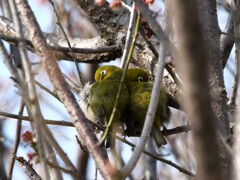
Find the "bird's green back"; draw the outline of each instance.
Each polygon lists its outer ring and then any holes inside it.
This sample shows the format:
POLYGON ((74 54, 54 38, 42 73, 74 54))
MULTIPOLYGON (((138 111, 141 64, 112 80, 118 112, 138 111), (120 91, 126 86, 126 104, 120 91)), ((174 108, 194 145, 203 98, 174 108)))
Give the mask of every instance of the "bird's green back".
MULTIPOLYGON (((136 69, 128 71, 126 79, 126 83, 128 88, 129 94, 129 100, 128 105, 126 111, 125 122, 127 127, 126 134, 130 136, 137 136, 141 134, 144 123, 148 109, 149 104, 150 102, 153 85, 152 83, 148 82, 148 76, 146 70, 134 68, 136 69)), ((166 144, 166 140, 163 135, 161 131, 161 126, 165 123, 169 121, 170 112, 167 105, 168 101, 166 91, 164 87, 161 87, 160 91, 161 91, 155 116, 151 132, 151 135, 154 139, 157 146, 159 147, 163 144, 166 144)))
MULTIPOLYGON (((148 106, 150 102, 151 94, 153 85, 151 83, 147 82, 144 82, 140 83, 130 83, 128 84, 129 96, 129 101, 127 109, 127 119, 134 122, 134 123, 133 127, 135 125, 142 127, 144 123, 146 114, 148 109, 148 106)), ((157 108, 154 123, 155 123, 160 126, 162 123, 166 123, 169 120, 168 115, 167 98, 166 94, 166 90, 162 87, 161 90, 157 108)))

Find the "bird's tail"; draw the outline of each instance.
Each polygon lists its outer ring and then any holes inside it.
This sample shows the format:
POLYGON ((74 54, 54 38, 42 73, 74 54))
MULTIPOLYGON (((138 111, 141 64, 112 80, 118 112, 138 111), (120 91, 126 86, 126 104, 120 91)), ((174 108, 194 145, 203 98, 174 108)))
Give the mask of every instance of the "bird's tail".
POLYGON ((157 127, 153 126, 151 131, 151 135, 154 139, 155 142, 158 148, 159 147, 162 145, 168 144, 167 143, 167 142, 159 127, 157 127))

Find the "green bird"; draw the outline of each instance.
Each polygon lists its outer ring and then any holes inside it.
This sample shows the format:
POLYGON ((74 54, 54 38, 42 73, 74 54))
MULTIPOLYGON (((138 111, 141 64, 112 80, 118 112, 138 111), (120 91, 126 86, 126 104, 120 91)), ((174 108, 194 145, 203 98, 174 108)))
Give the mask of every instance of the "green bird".
MULTIPOLYGON (((127 127, 126 134, 130 136, 140 136, 144 123, 150 101, 153 84, 149 82, 147 82, 148 80, 147 72, 142 69, 134 68, 133 70, 129 69, 126 79, 127 81, 126 83, 128 88, 129 94, 129 100, 128 105, 126 109, 126 117, 125 122, 127 127)), ((167 105, 168 101, 166 90, 163 86, 160 90, 160 95, 156 112, 151 132, 151 135, 154 139, 157 146, 159 147, 162 145, 167 143, 161 131, 161 126, 169 121, 170 111, 167 105)))
MULTIPOLYGON (((93 84, 86 83, 79 91, 79 103, 82 110, 86 117, 90 120, 94 122, 99 122, 99 118, 95 114, 90 107, 89 98, 89 92, 93 84)), ((148 80, 148 76, 147 72, 143 69, 135 68, 130 68, 132 69, 128 69, 125 80, 125 82, 147 82, 148 80)), ((105 66, 96 71, 95 76, 95 80, 96 82, 100 82, 103 80, 104 80, 113 74, 115 70, 120 71, 118 70, 122 71, 121 69, 116 66, 105 66)), ((100 117, 102 124, 103 125, 104 120, 101 118, 100 117)))
MULTIPOLYGON (((119 126, 121 130, 123 129, 122 125, 119 125, 119 121, 125 123, 127 128, 125 134, 129 136, 139 136, 142 130, 142 129, 150 100, 150 97, 153 85, 148 81, 148 76, 147 72, 143 69, 135 68, 130 68, 127 72, 123 89, 121 92, 115 118, 114 118, 113 122, 119 126)), ((123 70, 115 66, 103 66, 98 69, 95 74, 95 78, 96 82, 91 85, 88 85, 80 94, 80 99, 82 99, 82 103, 85 110, 85 114, 89 119, 102 125, 103 126, 107 126, 107 124, 111 115, 116 98, 123 70)), ((151 133, 151 135, 154 139, 158 147, 162 144, 166 144, 166 141, 161 132, 160 127, 169 120, 169 109, 166 104, 167 104, 166 92, 164 88, 161 88, 161 94, 159 99, 159 103, 156 114, 151 133)), ((114 132, 117 128, 114 128, 114 132)))
MULTIPOLYGON (((97 122, 98 123, 103 126, 106 127, 110 119, 110 117, 113 111, 114 106, 118 92, 123 71, 122 69, 115 66, 103 66, 99 68, 98 68, 95 74, 95 78, 96 82, 92 85, 89 91, 89 95, 88 102, 90 107, 92 111, 96 116, 97 122)), ((113 121, 113 126, 114 124, 118 125, 114 127, 122 126, 121 125, 121 120, 120 122, 121 117, 127 106, 127 104, 129 100, 129 96, 127 87, 124 82, 123 84, 122 82, 122 88, 120 94, 120 98, 118 99, 118 103, 115 111, 115 115, 113 121)))

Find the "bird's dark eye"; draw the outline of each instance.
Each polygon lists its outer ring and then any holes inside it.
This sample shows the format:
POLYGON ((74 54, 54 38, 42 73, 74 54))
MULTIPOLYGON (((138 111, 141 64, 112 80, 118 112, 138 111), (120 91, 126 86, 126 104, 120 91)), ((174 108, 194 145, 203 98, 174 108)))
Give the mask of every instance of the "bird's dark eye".
POLYGON ((138 82, 143 82, 143 78, 142 77, 138 77, 138 82))
POLYGON ((102 70, 100 73, 101 75, 102 76, 106 75, 106 70, 102 70))

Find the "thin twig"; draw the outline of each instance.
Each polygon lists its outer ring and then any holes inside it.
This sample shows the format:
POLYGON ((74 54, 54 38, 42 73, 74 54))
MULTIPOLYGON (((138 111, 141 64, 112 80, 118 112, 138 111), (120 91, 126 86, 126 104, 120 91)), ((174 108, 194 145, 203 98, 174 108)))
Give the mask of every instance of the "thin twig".
POLYGON ((179 126, 175 128, 169 129, 165 129, 165 127, 162 133, 165 135, 163 136, 167 136, 180 133, 185 132, 187 133, 192 130, 192 126, 190 125, 182 125, 184 126, 179 126))
MULTIPOLYGON (((151 153, 145 150, 143 150, 143 153, 146 154, 151 157, 156 159, 157 160, 158 160, 173 167, 177 169, 181 172, 193 177, 195 176, 195 174, 189 171, 184 168, 183 168, 176 164, 171 161, 165 159, 151 153)), ((135 145, 134 144, 130 142, 125 139, 115 135, 114 137, 120 141, 123 142, 128 145, 134 148, 137 146, 135 145)))
POLYGON ((221 34, 229 36, 235 39, 240 39, 240 37, 236 34, 232 34, 227 32, 221 31, 221 34))
MULTIPOLYGON (((10 158, 9 161, 8 174, 8 178, 11 178, 12 176, 13 169, 15 161, 14 155, 17 154, 17 150, 19 145, 20 139, 21 130, 22 120, 20 117, 17 122, 16 135, 14 144, 12 149, 12 153, 10 158)), ((19 111, 19 114, 18 112, 19 117, 22 116, 25 104, 24 106, 24 103, 22 99, 21 102, 19 111)))
MULTIPOLYGON (((151 11, 149 10, 147 6, 143 1, 139 0, 135 0, 136 4, 140 10, 142 14, 146 19, 151 27, 153 32, 154 32, 160 43, 161 42, 162 42, 166 44, 166 48, 171 51, 174 51, 175 53, 175 49, 171 44, 169 39, 165 33, 161 28, 158 23, 157 23, 152 15, 151 11)), ((172 53, 173 57, 174 56, 176 55, 172 53)))
MULTIPOLYGON (((142 27, 141 26, 139 31, 142 36, 142 37, 145 41, 147 45, 157 59, 158 59, 159 55, 157 51, 150 41, 146 38, 146 36, 142 27)), ((181 87, 182 87, 182 85, 180 81, 172 69, 167 63, 165 66, 166 69, 169 73, 173 79, 176 83, 177 84, 181 87)))
MULTIPOLYGON (((130 48, 132 40, 133 40, 133 35, 132 37, 133 31, 133 29, 135 24, 134 20, 135 21, 137 13, 136 14, 135 3, 133 0, 132 7, 130 9, 130 16, 129 25, 126 38, 125 43, 124 49, 121 61, 121 63, 120 67, 123 68, 125 67, 126 63, 130 48)), ((124 2, 121 2, 124 7, 127 7, 124 2)))
POLYGON ((153 88, 151 98, 143 128, 139 142, 134 150, 133 154, 130 159, 128 163, 120 170, 123 177, 123 178, 127 177, 135 166, 138 161, 141 154, 142 153, 146 143, 148 137, 149 137, 152 126, 153 123, 156 110, 158 101, 156 101, 156 99, 158 100, 159 99, 161 83, 163 75, 163 71, 165 63, 165 58, 166 46, 167 46, 165 41, 164 40, 161 46, 160 45, 158 64, 159 62, 157 69, 157 74, 155 82, 153 86, 153 88))
MULTIPOLYGON (((67 169, 62 167, 57 164, 52 163, 54 162, 47 161, 47 164, 52 167, 60 170, 66 173, 72 175, 73 173, 75 177, 78 177, 78 174, 75 174, 77 173, 69 169, 67 169)), ((82 176, 81 178, 83 178, 82 176)))
POLYGON ((79 67, 77 62, 74 57, 74 52, 73 54, 72 47, 70 41, 69 41, 64 29, 61 23, 61 21, 56 9, 52 0, 49 0, 49 1, 52 6, 54 11, 57 18, 58 23, 57 21, 57 23, 59 26, 67 42, 68 46, 69 49, 71 54, 71 58, 73 61, 76 67, 78 73, 79 79, 82 85, 82 81, 79 67))
POLYGON ((76 139, 78 144, 79 144, 80 149, 84 152, 87 153, 89 153, 82 143, 81 142, 78 137, 79 136, 75 136, 76 139))
POLYGON ((53 92, 43 85, 37 81, 35 79, 35 84, 39 86, 40 88, 44 90, 50 94, 54 97, 61 102, 61 101, 55 92, 53 92))
POLYGON ((20 82, 21 83, 20 75, 19 74, 12 61, 10 57, 7 52, 6 48, 5 48, 3 43, 1 39, 0 42, 0 51, 3 57, 3 59, 9 71, 10 71, 11 77, 14 81, 18 83, 17 86, 20 82))
MULTIPOLYGON (((2 116, 15 119, 20 119, 25 121, 34 122, 34 121, 31 117, 27 116, 22 116, 8 113, 0 111, 0 116, 2 116)), ((51 125, 56 125, 65 126, 74 127, 74 126, 72 122, 68 122, 63 120, 51 120, 45 119, 43 122, 43 123, 51 125)))
POLYGON ((69 86, 75 93, 79 94, 81 90, 81 88, 71 79, 66 75, 63 73, 62 74, 69 86))
MULTIPOLYGON (((69 169, 71 169, 72 172, 75 172, 70 175, 75 176, 75 174, 78 174, 79 177, 81 177, 80 172, 79 174, 76 168, 70 160, 67 155, 63 150, 56 140, 54 138, 52 134, 48 128, 42 128, 42 131, 45 136, 46 138, 47 136, 47 141, 52 145, 57 153, 61 158, 65 164, 69 169)), ((42 122, 44 121, 42 118, 42 122)))
POLYGON ((22 157, 17 157, 15 154, 15 159, 19 162, 22 168, 25 173, 29 178, 30 179, 38 180, 42 180, 42 179, 38 173, 33 169, 32 165, 28 162, 22 157))

